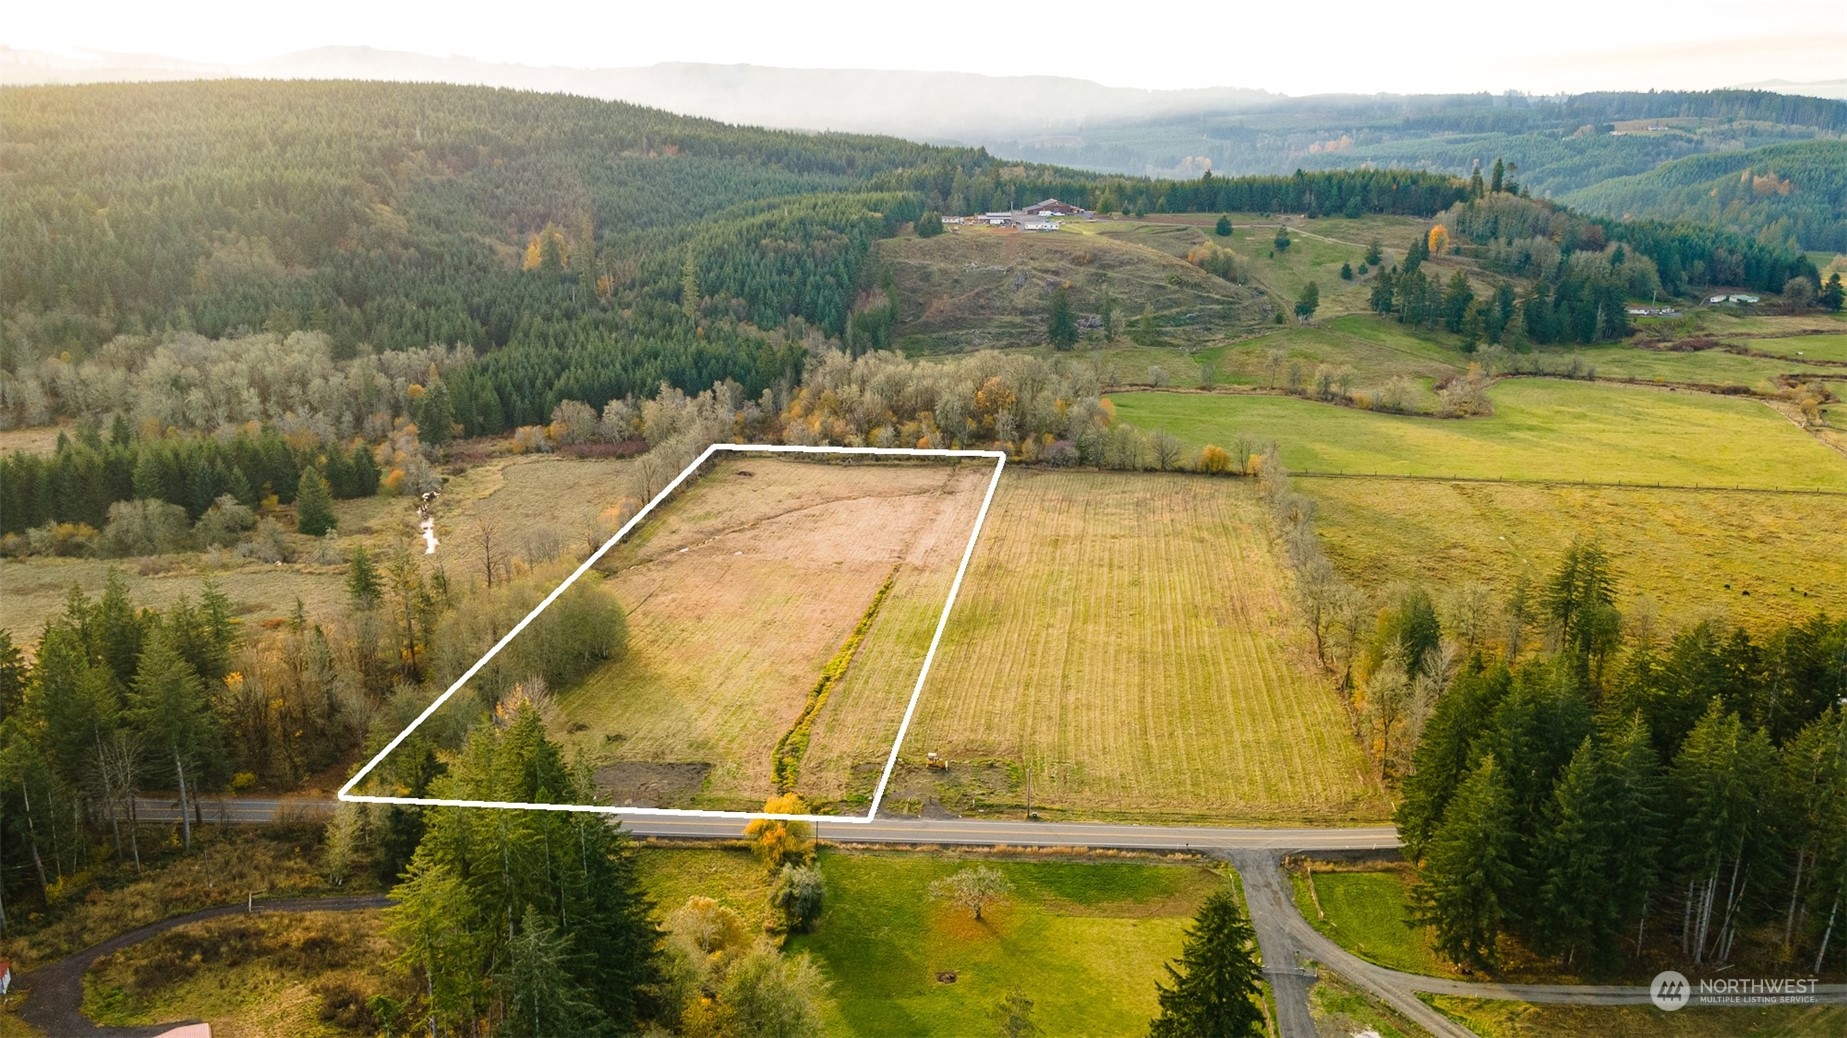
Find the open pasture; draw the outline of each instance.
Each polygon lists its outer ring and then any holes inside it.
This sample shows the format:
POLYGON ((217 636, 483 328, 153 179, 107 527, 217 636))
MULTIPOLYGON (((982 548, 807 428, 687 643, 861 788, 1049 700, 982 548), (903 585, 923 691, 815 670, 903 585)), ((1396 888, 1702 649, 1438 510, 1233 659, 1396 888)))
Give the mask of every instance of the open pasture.
POLYGON ((1189 444, 1229 444, 1240 434, 1260 442, 1275 439, 1291 469, 1361 474, 1847 490, 1847 461, 1768 407, 1754 400, 1640 387, 1529 378, 1502 381, 1488 391, 1496 412, 1490 417, 1448 420, 1378 413, 1284 396, 1226 394, 1128 393, 1112 395, 1119 417, 1145 429, 1165 428, 1189 444))
POLYGON ((1368 771, 1337 693, 1308 667, 1304 631, 1289 602, 1288 576, 1272 551, 1261 507, 1249 483, 1203 477, 1010 471, 1002 483, 902 751, 909 768, 895 778, 886 803, 927 805, 943 788, 988 770, 1009 775, 973 806, 1018 810, 1024 769, 1031 768, 1034 808, 1074 816, 1212 818, 1218 823, 1378 820, 1388 809, 1368 771), (952 760, 948 773, 926 772, 919 765, 932 750, 952 760))
POLYGON ((1784 337, 1756 338, 1742 340, 1742 344, 1753 350, 1769 353, 1796 361, 1830 361, 1838 363, 1847 363, 1847 332, 1838 333, 1801 335, 1784 337))
POLYGON ((1184 247, 1176 256, 1145 241, 1087 234, 1010 231, 971 225, 928 239, 905 237, 880 241, 879 257, 893 275, 900 308, 896 339, 908 352, 927 353, 991 347, 1029 346, 1046 343, 1046 317, 1056 287, 1067 285, 1073 309, 1079 317, 1099 315, 1106 292, 1113 301, 1118 329, 1126 340, 1128 327, 1148 307, 1166 341, 1197 344, 1254 327, 1262 317, 1255 293, 1184 262, 1184 247))
MULTIPOLYGON (((1825 378, 1847 376, 1847 370, 1805 363, 1809 358, 1792 353, 1777 357, 1749 356, 1720 348, 1683 352, 1648 349, 1622 344, 1545 351, 1560 356, 1576 355, 1602 379, 1633 379, 1664 384, 1741 387, 1760 393, 1775 393, 1777 377, 1794 374, 1825 378)), ((1751 349, 1762 349, 1764 343, 1788 340, 1742 340, 1751 349)))
POLYGON ((1612 556, 1621 610, 1634 613, 1645 595, 1672 625, 1717 615, 1754 628, 1789 622, 1825 609, 1838 616, 1847 606, 1847 501, 1838 496, 1384 479, 1300 478, 1296 486, 1318 501, 1317 528, 1332 560, 1348 579, 1373 588, 1415 583, 1439 593, 1479 582, 1505 593, 1522 574, 1542 579, 1576 535, 1596 538, 1612 556))
POLYGON ((1341 281, 1338 270, 1345 261, 1357 272, 1372 237, 1377 236, 1386 246, 1386 265, 1400 258, 1415 233, 1421 233, 1421 223, 1407 218, 1378 218, 1403 225, 1383 234, 1335 220, 1314 220, 1236 213, 1230 214, 1235 229, 1230 237, 1219 237, 1213 229, 1219 214, 1183 214, 1152 216, 1140 221, 1124 219, 1067 223, 1066 228, 1084 234, 1143 245, 1183 259, 1189 249, 1205 241, 1230 251, 1237 257, 1241 281, 1266 289, 1276 307, 1287 310, 1309 281, 1317 282, 1323 315, 1365 311, 1370 290, 1370 280, 1356 275, 1353 281, 1341 281), (1289 227, 1291 245, 1282 251, 1273 247, 1278 224, 1289 227))
MULTIPOLYGON (((962 557, 993 463, 840 463, 734 456, 719 459, 599 564, 629 617, 629 651, 568 689, 556 690, 563 739, 587 751, 603 788, 618 803, 756 810, 776 791, 771 764, 778 744, 801 719, 817 680, 870 610, 887 579, 894 595, 920 581, 947 592, 947 578, 962 557)), ((865 744, 889 749, 922 661, 921 649, 876 689, 861 690, 865 744)), ((804 781, 822 781, 806 761, 798 771, 804 781)), ((881 635, 875 628, 861 648, 871 652, 881 635)))

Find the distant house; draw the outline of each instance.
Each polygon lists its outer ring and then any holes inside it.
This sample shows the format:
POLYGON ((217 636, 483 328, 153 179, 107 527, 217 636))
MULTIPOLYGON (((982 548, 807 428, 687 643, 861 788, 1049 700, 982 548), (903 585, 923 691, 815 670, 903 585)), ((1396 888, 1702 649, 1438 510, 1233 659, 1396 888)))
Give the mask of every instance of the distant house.
POLYGON ((1760 297, 1756 295, 1738 293, 1714 295, 1706 301, 1710 304, 1722 304, 1726 305, 1745 304, 1755 304, 1760 302, 1760 297))
POLYGON ((1057 230, 1059 225, 1055 221, 1045 220, 1026 220, 1020 222, 1019 226, 1024 230, 1031 231, 1052 231, 1057 230))
POLYGON ((1027 215, 1038 216, 1047 216, 1051 215, 1064 216, 1081 215, 1084 211, 1080 207, 1059 201, 1055 198, 1048 198, 1035 205, 1027 207, 1024 211, 1027 215))

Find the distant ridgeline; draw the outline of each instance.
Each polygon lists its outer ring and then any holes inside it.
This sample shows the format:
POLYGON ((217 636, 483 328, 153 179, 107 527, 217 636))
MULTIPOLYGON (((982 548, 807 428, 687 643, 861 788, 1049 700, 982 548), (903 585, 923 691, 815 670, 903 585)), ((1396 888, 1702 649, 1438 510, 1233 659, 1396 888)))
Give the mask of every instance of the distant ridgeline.
MULTIPOLYGON (((469 346, 483 359, 444 371, 455 420, 473 435, 547 420, 557 402, 652 394, 663 381, 695 392, 729 378, 750 394, 798 379, 806 341, 818 332, 858 351, 888 345, 889 324, 853 316, 884 304, 872 244, 929 211, 976 212, 1054 196, 1094 209, 1131 212, 1232 210, 1433 216, 1472 196, 1470 183, 1444 174, 1383 170, 1158 181, 999 161, 979 149, 933 147, 885 137, 764 131, 583 98, 458 86, 339 82, 224 81, 0 89, 0 377, 67 352, 79 360, 121 334, 325 331, 336 358, 439 344, 469 346)), ((1686 282, 1723 269, 1716 254, 1744 256, 1744 284, 1776 289, 1801 260, 1732 234, 1703 229, 1607 224, 1609 235, 1654 258, 1667 282, 1672 254, 1686 282)))
POLYGON ((1203 162, 1223 174, 1259 174, 1363 166, 1387 166, 1466 174, 1477 161, 1487 165, 1496 155, 1514 164, 1533 194, 1557 196, 1621 176, 1645 173, 1661 163, 1708 152, 1734 152, 1778 143, 1840 137, 1847 132, 1847 102, 1752 90, 1721 90, 1706 92, 1603 92, 1552 98, 1516 94, 1404 95, 1324 95, 1277 100, 1229 110, 1084 127, 1081 131, 1043 138, 987 142, 997 154, 1119 173, 1198 170, 1203 162))
POLYGON ((1835 139, 1775 145, 1744 151, 1692 156, 1668 163, 1648 172, 1614 179, 1572 192, 1562 200, 1585 212, 1612 217, 1672 217, 1715 225, 1782 247, 1847 252, 1847 140, 1835 139))

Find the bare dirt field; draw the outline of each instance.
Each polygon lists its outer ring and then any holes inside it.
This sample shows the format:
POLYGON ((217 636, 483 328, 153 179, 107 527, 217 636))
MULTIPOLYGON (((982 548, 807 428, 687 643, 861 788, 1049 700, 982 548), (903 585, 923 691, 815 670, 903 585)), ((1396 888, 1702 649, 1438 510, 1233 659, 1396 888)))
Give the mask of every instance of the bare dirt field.
MULTIPOLYGON (((991 475, 992 462, 840 463, 745 455, 720 459, 599 564, 629 615, 629 653, 558 696, 564 738, 590 753, 615 803, 754 810, 778 790, 773 765, 779 746, 801 721, 824 670, 838 658, 889 579, 888 598, 931 597, 940 610, 991 475)), ((922 663, 922 647, 885 650, 875 623, 856 654, 892 662, 888 681, 857 689, 851 719, 855 740, 883 762, 922 663)), ((798 791, 843 788, 847 758, 799 754, 790 774, 798 791)), ((838 705, 829 695, 816 716, 829 719, 838 705)))

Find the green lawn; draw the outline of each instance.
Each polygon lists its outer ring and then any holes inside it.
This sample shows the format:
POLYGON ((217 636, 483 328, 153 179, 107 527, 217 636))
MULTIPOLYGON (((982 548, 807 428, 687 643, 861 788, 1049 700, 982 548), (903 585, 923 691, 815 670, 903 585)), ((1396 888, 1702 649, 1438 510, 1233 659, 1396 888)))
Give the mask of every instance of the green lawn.
POLYGON ((1490 388, 1496 414, 1482 419, 1448 420, 1382 414, 1284 396, 1137 392, 1111 395, 1120 418, 1147 429, 1164 427, 1191 445, 1232 443, 1240 434, 1259 441, 1275 439, 1290 468, 1325 472, 1729 486, 1847 489, 1847 462, 1762 404, 1751 400, 1648 388, 1543 379, 1514 379, 1490 388))
POLYGON ((820 860, 827 880, 826 907, 814 933, 791 939, 790 950, 812 953, 833 983, 828 1033, 842 1035, 973 1035, 994 1033, 993 1004, 1016 985, 1035 1005, 1034 1020, 1047 1035, 1115 1035, 1141 1033, 1156 1011, 1155 986, 1163 963, 1179 954, 1183 931, 1199 902, 1225 879, 1199 865, 1100 861, 992 861, 919 855, 824 853, 820 860), (989 864, 1006 874, 1016 891, 1011 903, 979 922, 928 897, 929 882, 975 864, 989 864), (956 973, 953 984, 937 980, 949 971, 956 973))
POLYGON ((1306 920, 1347 950, 1377 964, 1412 973, 1435 976, 1457 976, 1430 948, 1427 930, 1409 923, 1406 900, 1408 874, 1404 871, 1387 869, 1375 871, 1314 871, 1311 879, 1295 869, 1289 873, 1296 904, 1306 920))

